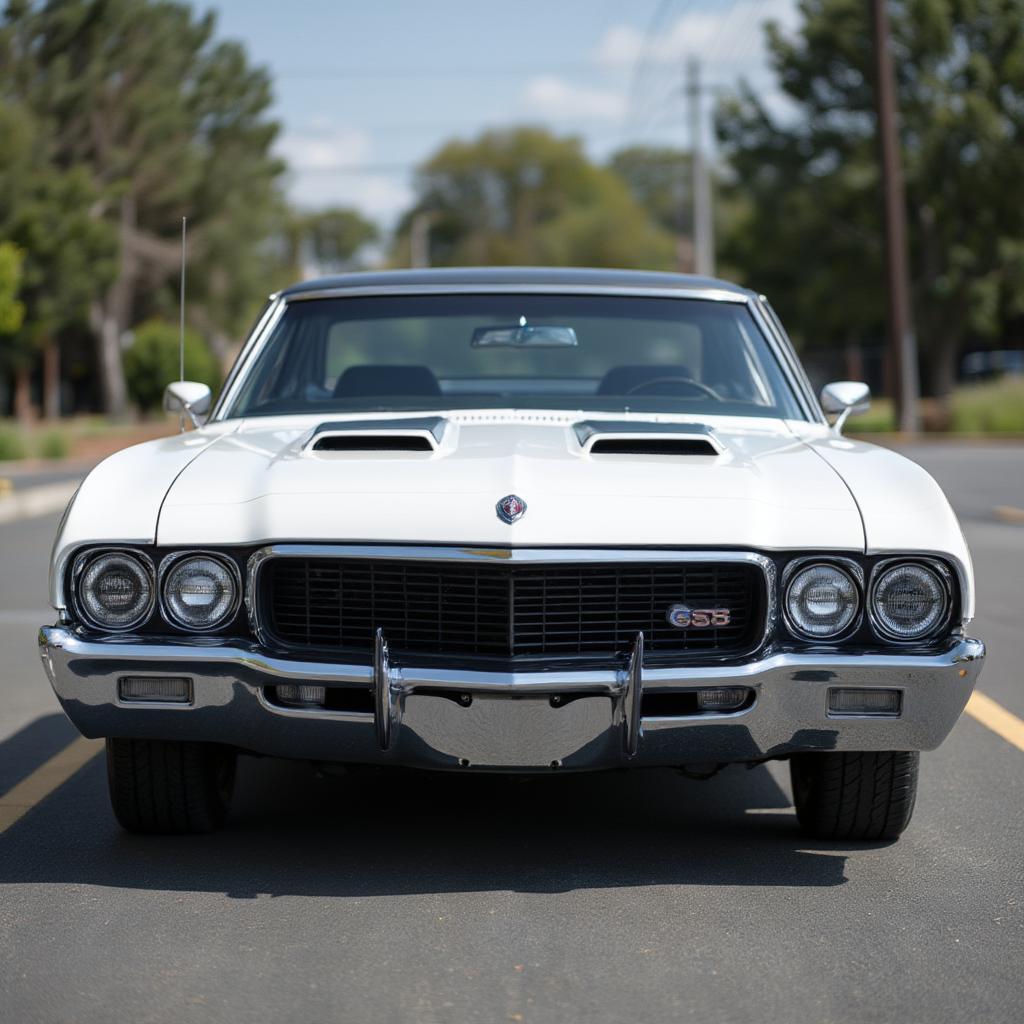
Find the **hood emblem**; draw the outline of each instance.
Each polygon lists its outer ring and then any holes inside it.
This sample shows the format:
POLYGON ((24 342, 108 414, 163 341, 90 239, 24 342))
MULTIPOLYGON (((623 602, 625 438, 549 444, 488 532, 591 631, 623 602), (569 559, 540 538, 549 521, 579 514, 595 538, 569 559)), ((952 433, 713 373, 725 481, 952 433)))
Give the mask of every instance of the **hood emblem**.
POLYGON ((527 507, 525 502, 521 498, 514 494, 510 494, 499 500, 496 505, 496 511, 499 518, 507 524, 511 524, 519 520, 525 514, 527 507))

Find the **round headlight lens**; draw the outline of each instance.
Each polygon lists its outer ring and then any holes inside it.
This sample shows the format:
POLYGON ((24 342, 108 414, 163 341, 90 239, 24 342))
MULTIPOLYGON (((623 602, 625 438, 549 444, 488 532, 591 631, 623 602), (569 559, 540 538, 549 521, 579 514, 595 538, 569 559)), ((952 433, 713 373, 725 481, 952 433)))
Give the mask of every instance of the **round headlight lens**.
POLYGON ((851 625, 859 609, 859 593, 857 584, 847 572, 832 564, 823 563, 811 565, 798 571, 789 584, 786 594, 786 609, 791 625, 800 633, 810 638, 823 639, 839 635, 851 625))
POLYGON ((919 639, 936 629, 946 616, 948 608, 947 590, 939 576, 934 570, 916 563, 904 563, 892 567, 883 572, 874 585, 872 597, 872 610, 879 630, 892 639, 905 640, 919 639))
POLYGON ((87 565, 80 581, 78 593, 81 609, 93 625, 103 628, 122 630, 130 628, 144 621, 151 613, 153 602, 153 589, 150 572, 140 559, 130 554, 119 552, 111 552, 94 557, 87 565))
POLYGON ((167 614, 176 625, 189 629, 205 630, 217 626, 230 616, 235 609, 238 591, 233 573, 220 560, 210 556, 190 556, 177 561, 167 574, 163 584, 163 599, 167 614))

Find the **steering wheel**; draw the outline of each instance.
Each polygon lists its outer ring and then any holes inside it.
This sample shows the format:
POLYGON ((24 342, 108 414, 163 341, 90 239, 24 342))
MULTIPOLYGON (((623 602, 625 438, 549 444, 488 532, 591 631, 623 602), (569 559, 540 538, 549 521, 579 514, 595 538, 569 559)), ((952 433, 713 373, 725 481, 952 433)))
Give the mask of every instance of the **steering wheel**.
MULTIPOLYGON (((718 401, 725 400, 715 390, 708 386, 691 378, 679 376, 664 376, 645 381, 632 387, 625 392, 626 395, 638 395, 646 393, 650 388, 658 388, 662 385, 683 385, 714 399, 718 401)), ((655 394, 666 394, 664 390, 655 390, 655 394)), ((673 394, 670 388, 667 393, 673 394)))

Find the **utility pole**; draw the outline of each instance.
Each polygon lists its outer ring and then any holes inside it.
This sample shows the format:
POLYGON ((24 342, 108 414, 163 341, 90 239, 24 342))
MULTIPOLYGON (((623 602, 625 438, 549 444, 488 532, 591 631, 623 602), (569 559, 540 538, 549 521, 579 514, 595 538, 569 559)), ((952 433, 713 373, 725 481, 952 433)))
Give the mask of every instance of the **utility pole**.
POLYGON ((915 432, 919 429, 918 404, 918 356, 910 300, 907 259, 905 195, 897 126, 897 104, 894 72, 891 52, 887 0, 869 0, 872 15, 873 39, 876 61, 876 97, 883 197, 887 283, 887 327, 888 359, 898 415, 897 421, 900 431, 915 432))
POLYGON ((430 257, 430 230, 435 216, 433 212, 427 211, 420 211, 413 216, 410 226, 410 266, 414 269, 429 268, 431 264, 430 257))
POLYGON ((694 249, 694 268, 697 274, 709 276, 714 275, 714 235, 711 192, 708 170, 703 156, 702 135, 702 100, 701 67, 699 57, 690 57, 687 63, 686 91, 690 124, 691 176, 693 211, 694 249))

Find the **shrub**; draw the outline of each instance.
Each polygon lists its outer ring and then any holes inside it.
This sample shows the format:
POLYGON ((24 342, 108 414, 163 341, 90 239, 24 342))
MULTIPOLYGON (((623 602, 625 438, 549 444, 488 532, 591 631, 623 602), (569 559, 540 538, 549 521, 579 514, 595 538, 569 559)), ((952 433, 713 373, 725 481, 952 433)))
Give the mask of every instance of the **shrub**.
MULTIPOLYGON (((136 328, 134 342, 124 355, 124 368, 127 386, 131 399, 143 411, 159 410, 166 384, 179 379, 179 332, 175 325, 159 320, 150 320, 136 328)), ((215 391, 219 388, 222 377, 218 361, 201 338, 192 331, 185 331, 185 379, 205 383, 215 391)))
POLYGON ((27 453, 24 440, 20 433, 7 427, 0 427, 0 461, 17 460, 24 459, 27 453))
POLYGON ((39 455, 44 459, 56 460, 66 458, 69 452, 70 446, 67 434, 58 430, 50 430, 41 436, 38 447, 39 455))

